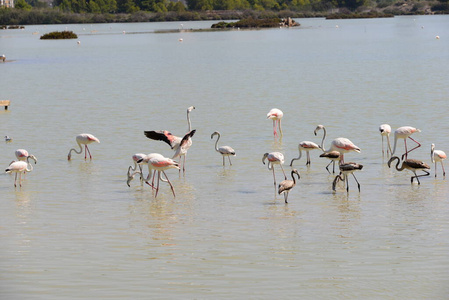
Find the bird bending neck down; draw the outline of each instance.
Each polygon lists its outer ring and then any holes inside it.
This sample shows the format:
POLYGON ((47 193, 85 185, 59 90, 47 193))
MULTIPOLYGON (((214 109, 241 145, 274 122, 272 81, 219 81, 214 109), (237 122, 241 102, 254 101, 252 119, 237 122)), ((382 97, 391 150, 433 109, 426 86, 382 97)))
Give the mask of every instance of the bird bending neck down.
POLYGON ((360 192, 360 184, 354 174, 354 172, 358 170, 362 170, 363 166, 363 165, 352 162, 348 162, 350 163, 340 164, 339 169, 340 167, 340 174, 336 176, 333 182, 332 188, 335 192, 336 188, 336 184, 337 184, 339 180, 344 181, 346 181, 346 189, 348 193, 349 191, 349 185, 348 174, 352 174, 354 178, 357 183, 359 192, 360 192))
POLYGON ((413 159, 407 159, 403 161, 401 167, 399 167, 400 159, 400 158, 396 156, 392 156, 388 162, 388 167, 391 168, 391 164, 394 160, 398 160, 395 167, 397 171, 402 171, 405 169, 407 169, 413 172, 415 176, 411 176, 411 183, 413 183, 413 181, 416 177, 416 179, 419 185, 420 184, 419 177, 425 176, 429 176, 431 174, 426 170, 430 169, 429 164, 428 166, 425 162, 413 159), (415 174, 417 170, 421 170, 426 174, 419 175, 415 174))

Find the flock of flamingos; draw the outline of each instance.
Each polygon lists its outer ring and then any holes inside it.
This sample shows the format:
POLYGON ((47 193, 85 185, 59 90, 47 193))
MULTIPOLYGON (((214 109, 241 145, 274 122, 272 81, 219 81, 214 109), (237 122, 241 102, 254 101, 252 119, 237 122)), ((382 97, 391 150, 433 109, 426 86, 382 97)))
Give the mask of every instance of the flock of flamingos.
MULTIPOLYGON (((167 182, 175 196, 174 188, 164 170, 174 168, 184 172, 187 151, 192 146, 192 139, 196 130, 191 130, 190 112, 196 108, 192 106, 187 109, 188 132, 182 137, 175 136, 168 131, 144 131, 145 136, 150 139, 166 142, 175 152, 172 158, 168 158, 158 153, 143 154, 138 152, 132 156, 134 166, 129 166, 127 174, 127 186, 139 173, 141 182, 144 182, 156 191, 154 196, 157 197, 160 181, 167 182), (148 165, 148 175, 144 178, 142 166, 148 165), (173 159, 179 158, 179 163, 173 159)), ((388 163, 389 168, 396 161, 395 169, 399 171, 407 169, 415 174, 411 178, 411 183, 415 180, 420 184, 419 177, 430 175, 429 170, 430 166, 423 161, 407 158, 408 154, 422 145, 410 136, 421 130, 408 126, 400 127, 394 131, 394 144, 392 150, 389 138, 391 131, 390 124, 381 124, 379 129, 382 140, 382 152, 390 157, 388 163), (404 139, 405 153, 400 156, 394 156, 399 139, 404 139), (407 149, 407 138, 417 144, 411 149, 407 149), (417 175, 416 171, 423 171, 422 175, 417 175), (384 139, 386 139, 387 147, 384 146, 384 139)), ((352 174, 358 186, 360 193, 360 184, 353 173, 362 169, 363 165, 357 163, 344 161, 344 154, 351 151, 359 152, 362 150, 348 139, 340 137, 333 140, 329 149, 324 149, 324 143, 326 136, 326 128, 322 125, 318 125, 314 132, 315 136, 321 130, 323 130, 323 137, 320 145, 310 141, 303 141, 298 144, 299 156, 291 160, 290 164, 292 168, 294 160, 299 160, 302 156, 302 151, 306 152, 307 160, 305 165, 310 165, 310 151, 318 149, 323 152, 320 156, 330 160, 326 168, 330 174, 329 167, 333 163, 333 173, 335 173, 335 165, 337 161, 340 172, 333 181, 332 188, 335 192, 337 183, 341 181, 345 181, 347 193, 349 190, 348 175, 352 174)), ((277 187, 278 194, 283 194, 285 203, 287 203, 289 191, 293 189, 300 178, 300 174, 296 169, 292 169, 291 174, 292 180, 289 180, 282 166, 284 162, 284 155, 279 152, 264 153, 262 160, 263 164, 268 160, 267 168, 273 172, 274 186, 276 192, 276 181, 274 165, 279 165, 285 178, 277 187)), ((22 186, 22 175, 33 170, 30 159, 37 163, 37 158, 23 149, 19 149, 14 152, 18 160, 11 162, 5 172, 15 174, 14 186, 17 187, 17 178, 19 175, 19 185, 22 186)), ((73 152, 77 154, 82 154, 84 145, 85 161, 88 153, 91 160, 93 158, 87 145, 96 142, 101 143, 93 134, 83 133, 75 137, 79 149, 71 148, 68 154, 68 160, 70 160, 73 152)), ((274 139, 282 136, 281 120, 284 112, 274 107, 266 116, 273 121, 273 129, 274 139)), ((231 166, 232 164, 230 156, 235 156, 235 150, 229 146, 218 147, 218 142, 221 134, 216 130, 211 136, 212 140, 216 135, 215 150, 222 155, 224 167, 226 156, 231 166)), ((435 145, 431 144, 431 159, 435 166, 435 178, 437 174, 437 163, 441 162, 442 172, 445 177, 443 161, 446 157, 445 151, 435 150, 435 145)), ((9 142, 10 138, 6 136, 5 140, 9 142)))

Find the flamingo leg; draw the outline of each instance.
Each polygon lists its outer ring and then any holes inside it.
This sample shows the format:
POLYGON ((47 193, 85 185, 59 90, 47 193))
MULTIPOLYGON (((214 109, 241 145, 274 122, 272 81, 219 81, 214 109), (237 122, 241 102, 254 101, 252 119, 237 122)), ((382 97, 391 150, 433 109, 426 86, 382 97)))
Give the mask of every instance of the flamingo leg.
POLYGON ((407 148, 406 139, 404 139, 406 151, 406 153, 402 155, 402 159, 404 159, 404 155, 407 160, 407 154, 412 151, 422 146, 421 145, 421 144, 412 138, 411 137, 407 137, 416 143, 417 145, 417 146, 408 151, 407 148))
POLYGON ((223 154, 222 156, 223 162, 223 166, 225 166, 225 158, 223 154))
POLYGON ((158 176, 157 181, 157 185, 155 197, 157 197, 158 192, 159 188, 160 175, 160 171, 159 170, 157 174, 158 176))
POLYGON ((162 172, 165 176, 170 186, 173 193, 174 197, 176 197, 173 185, 172 185, 167 176, 165 172, 163 170, 162 172))
POLYGON ((17 172, 16 171, 15 177, 14 186, 16 187, 17 176, 17 172))
POLYGON ((358 185, 359 193, 360 191, 360 185, 357 179, 354 174, 355 173, 352 174, 354 178, 358 185))
POLYGON ((281 126, 281 119, 279 119, 278 122, 278 126, 281 138, 283 135, 283 134, 281 126))
POLYGON ((288 200, 288 194, 289 192, 288 191, 284 193, 284 199, 285 203, 288 203, 287 198, 288 200))
MULTIPOLYGON (((279 164, 281 169, 284 175, 286 181, 287 179, 287 177, 284 170, 282 166, 282 164, 279 164)), ((273 167, 273 171, 274 173, 274 169, 273 167)))
POLYGON ((276 181, 275 177, 274 166, 272 166, 272 169, 274 181, 275 195, 276 193, 276 181))
POLYGON ((443 163, 443 161, 441 161, 441 164, 443 172, 443 178, 445 175, 445 171, 443 163))
POLYGON ((305 151, 307 152, 307 159, 306 166, 309 165, 310 165, 310 152, 309 151, 305 151))
POLYGON ((382 136, 382 154, 384 157, 384 137, 382 134, 381 138, 382 136))
POLYGON ((232 165, 231 160, 229 155, 228 158, 230 165, 232 165))
POLYGON ((89 149, 86 143, 85 147, 86 151, 85 152, 85 158, 86 160, 87 151, 89 154, 89 156, 92 161, 92 157, 89 149))
POLYGON ((343 175, 345 176, 346 182, 346 189, 348 193, 349 191, 349 180, 347 174, 343 175))
POLYGON ((327 170, 329 174, 331 174, 328 168, 331 163, 335 161, 333 161, 331 160, 327 166, 326 165, 326 170, 327 170))
POLYGON ((278 136, 277 135, 276 126, 276 120, 273 120, 273 129, 274 137, 278 136))

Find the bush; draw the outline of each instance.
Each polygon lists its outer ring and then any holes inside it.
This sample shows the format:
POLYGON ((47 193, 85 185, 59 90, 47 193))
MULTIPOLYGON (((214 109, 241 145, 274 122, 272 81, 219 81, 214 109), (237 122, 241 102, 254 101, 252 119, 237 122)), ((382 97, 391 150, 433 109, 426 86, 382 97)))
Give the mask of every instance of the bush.
POLYGON ((41 39, 76 39, 77 37, 77 35, 71 31, 64 31, 60 32, 57 31, 53 32, 52 32, 45 34, 44 35, 39 38, 41 39))

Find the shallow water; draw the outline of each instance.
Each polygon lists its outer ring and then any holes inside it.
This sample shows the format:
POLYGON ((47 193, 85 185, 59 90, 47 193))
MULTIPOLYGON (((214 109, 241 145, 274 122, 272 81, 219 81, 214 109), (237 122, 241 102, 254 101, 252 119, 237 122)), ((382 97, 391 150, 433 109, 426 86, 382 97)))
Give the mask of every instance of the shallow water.
MULTIPOLYGON (((39 159, 33 171, 27 174, 22 187, 13 188, 14 175, 0 174, 1 295, 5 299, 67 299, 209 298, 402 299, 446 299, 448 293, 449 187, 441 173, 421 178, 421 185, 410 184, 411 172, 389 169, 382 155, 378 125, 389 122, 393 129, 407 124, 423 130, 413 137, 423 145, 409 156, 430 163, 430 143, 435 143, 437 149, 449 151, 448 124, 449 16, 414 16, 369 20, 298 19, 301 28, 245 31, 156 33, 157 30, 182 28, 180 23, 62 25, 58 26, 28 26, 23 30, 0 30, 0 49, 7 57, 7 62, 0 65, 2 77, 1 98, 11 100, 9 111, 0 111, 0 134, 12 136, 12 143, 0 143, 0 164, 7 168, 17 148, 25 148, 39 159), (364 164, 363 171, 355 173, 361 185, 361 193, 351 177, 349 194, 341 184, 334 194, 331 187, 334 176, 328 174, 318 152, 312 152, 312 166, 305 167, 305 156, 295 163, 302 176, 285 205, 282 196, 275 197, 272 174, 262 162, 263 152, 282 151, 286 158, 286 171, 291 159, 298 155, 297 145, 302 140, 322 141, 312 133, 317 124, 325 124, 328 134, 326 148, 335 137, 346 136, 362 149, 362 153, 348 153, 345 160, 364 164), (167 129, 180 136, 187 131, 186 108, 194 104, 191 120, 196 131, 192 148, 188 151, 186 175, 181 177, 176 170, 166 171, 176 190, 176 199, 164 183, 157 197, 136 178, 128 188, 125 175, 134 153, 158 152, 170 158, 173 153, 165 143, 147 139, 142 131, 167 129), (84 131, 95 135, 102 143, 91 144, 92 162, 77 154, 67 162, 67 151, 76 145, 75 136, 84 131), (224 167, 209 135, 217 129, 223 135, 218 145, 230 145, 237 151, 232 167, 224 167), (282 142, 273 139, 271 122, 265 116, 273 106, 284 110, 282 142), (78 40, 40 41, 40 34, 66 28, 79 34, 78 40)), ((183 28, 208 28, 214 22, 184 22, 183 28)), ((283 174, 276 168, 278 183, 283 174)))

